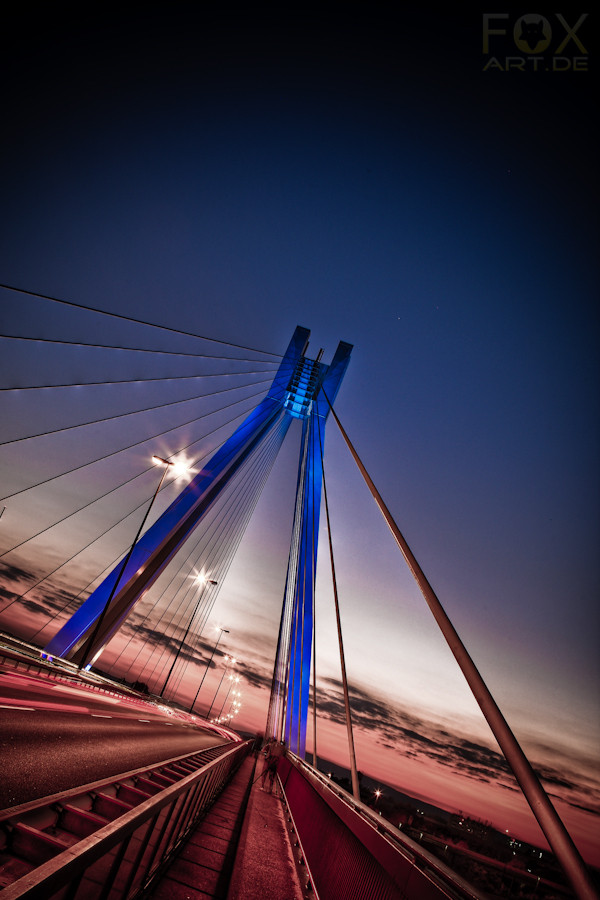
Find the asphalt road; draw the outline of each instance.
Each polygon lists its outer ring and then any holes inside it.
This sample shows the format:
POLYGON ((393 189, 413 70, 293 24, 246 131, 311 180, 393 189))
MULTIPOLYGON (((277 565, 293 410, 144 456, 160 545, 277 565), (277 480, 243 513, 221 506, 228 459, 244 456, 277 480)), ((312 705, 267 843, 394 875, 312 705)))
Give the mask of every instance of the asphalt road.
POLYGON ((33 676, 0 672, 0 810, 158 762, 225 742, 221 736, 172 714, 161 711, 145 702, 116 697, 33 676))

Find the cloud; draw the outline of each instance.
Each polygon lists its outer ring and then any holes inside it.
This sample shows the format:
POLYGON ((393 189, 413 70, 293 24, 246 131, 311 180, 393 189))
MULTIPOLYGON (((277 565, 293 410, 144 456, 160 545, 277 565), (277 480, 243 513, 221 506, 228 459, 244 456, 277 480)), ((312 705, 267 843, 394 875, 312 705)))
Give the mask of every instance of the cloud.
POLYGON ((0 612, 7 626, 16 633, 22 633, 30 639, 33 615, 37 635, 54 620, 56 631, 69 614, 73 612, 82 601, 79 597, 63 586, 17 566, 0 562, 0 578, 4 583, 0 588, 0 599, 7 599, 6 603, 0 612), (45 620, 41 627, 40 620, 45 620))
POLYGON ((573 807, 600 816, 600 785, 595 777, 591 775, 587 777, 579 770, 576 776, 568 767, 564 767, 559 771, 549 764, 536 766, 536 771, 548 792, 573 807))
POLYGON ((10 582, 31 581, 35 581, 37 576, 17 566, 5 563, 0 563, 0 576, 10 582))
MULTIPOLYGON (((430 760, 453 771, 458 775, 483 783, 492 784, 509 791, 519 791, 518 785, 502 753, 493 747, 474 740, 458 733, 453 734, 434 721, 424 719, 411 710, 398 708, 360 687, 354 686, 350 690, 350 704, 353 727, 369 730, 381 747, 399 752, 412 759, 430 760)), ((600 784, 595 776, 575 775, 566 766, 559 769, 547 764, 537 764, 532 758, 531 763, 544 784, 545 788, 570 806, 596 814, 600 813, 600 784)), ((317 688, 317 706, 320 716, 345 726, 345 712, 341 682, 332 678, 323 678, 317 688)))
MULTIPOLYGON (((174 631, 168 634, 147 623, 147 618, 142 611, 134 611, 123 625, 120 632, 123 636, 137 640, 150 650, 150 655, 152 659, 156 653, 169 658, 165 668, 180 649, 181 641, 185 634, 185 627, 176 627, 174 631)), ((231 655, 231 651, 215 645, 214 637, 197 636, 191 633, 178 656, 181 663, 192 663, 213 670, 225 665, 225 656, 231 655)), ((251 686, 261 689, 270 690, 273 667, 265 663, 264 667, 259 664, 251 665, 236 657, 236 665, 232 670, 251 686)), ((139 675, 142 680, 146 677, 143 668, 139 675)), ((147 660, 144 669, 150 664, 147 660)))
MULTIPOLYGON (((193 645, 187 641, 182 647, 181 642, 186 630, 181 629, 181 633, 166 634, 147 624, 145 620, 135 615, 124 623, 120 630, 120 635, 129 636, 138 640, 146 646, 157 649, 161 648, 173 655, 179 652, 179 657, 182 661, 193 662, 201 662, 205 665, 204 657, 210 657, 214 644, 200 638, 195 641, 193 645), (199 660, 199 652, 201 652, 202 660, 199 660)), ((222 654, 218 650, 209 664, 212 669, 217 665, 216 661, 222 654)))
POLYGON ((243 663, 235 667, 237 672, 251 686, 261 689, 265 689, 270 691, 272 679, 272 674, 265 670, 259 670, 243 663))
MULTIPOLYGON (((502 754, 492 745, 473 740, 470 735, 449 731, 447 725, 421 716, 412 709, 398 707, 360 685, 352 685, 349 690, 353 728, 368 732, 382 749, 399 753, 411 760, 429 761, 480 784, 492 784, 506 791, 518 791, 518 786, 502 754)), ((181 643, 186 627, 165 625, 165 631, 160 631, 160 623, 150 624, 151 603, 146 610, 143 603, 133 611, 120 630, 121 647, 127 642, 141 644, 146 661, 136 677, 143 680, 161 679, 177 651, 182 665, 189 664, 214 669, 222 666, 230 651, 215 645, 214 637, 196 636, 191 632, 182 649, 181 643), (155 663, 160 655, 159 676, 155 663), (152 675, 145 674, 151 665, 152 675)), ((0 599, 7 599, 5 622, 10 616, 15 624, 21 615, 55 622, 56 629, 81 600, 64 587, 46 580, 38 586, 35 574, 18 566, 0 563, 0 599)), ((600 784, 588 760, 564 759, 555 748, 538 744, 530 748, 531 761, 548 793, 574 808, 593 814, 600 814, 600 784), (541 763, 535 762, 535 756, 545 760, 541 763)), ((243 658, 238 654, 235 671, 249 687, 270 691, 273 660, 262 643, 250 636, 249 646, 244 642, 243 658)), ((318 716, 345 727, 345 712, 341 681, 327 676, 319 680, 317 691, 318 716)), ((117 645, 115 668, 137 665, 139 654, 126 664, 124 651, 117 645)))
POLYGON ((9 591, 1 586, 0 587, 0 598, 5 598, 11 602, 19 596, 13 591, 9 591))

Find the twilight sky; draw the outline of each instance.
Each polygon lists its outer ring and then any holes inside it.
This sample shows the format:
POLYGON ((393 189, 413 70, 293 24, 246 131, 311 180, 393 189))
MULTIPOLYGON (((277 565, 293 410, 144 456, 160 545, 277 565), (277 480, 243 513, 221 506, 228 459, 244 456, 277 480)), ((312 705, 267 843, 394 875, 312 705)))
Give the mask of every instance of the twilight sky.
MULTIPOLYGON (((284 19, 197 14, 182 5, 169 12, 78 21, 53 9, 6 23, 9 48, 3 60, 0 282, 263 351, 253 357, 269 362, 243 364, 239 384, 268 379, 298 323, 312 330, 310 353, 329 362, 340 339, 355 346, 335 409, 471 654, 587 858, 600 863, 596 834, 600 809, 598 615, 598 353, 597 193, 590 72, 572 70, 590 41, 585 21, 554 61, 565 27, 549 15, 553 35, 543 72, 512 39, 514 18, 496 23, 488 54, 482 54, 482 14, 403 12, 398 21, 370 8, 349 17, 304 14, 284 19), (519 53, 528 64, 522 72, 488 64, 519 53)), ((531 815, 515 792, 487 728, 331 421, 327 433, 327 476, 349 678, 353 686, 358 768, 404 790, 541 840, 531 815)), ((217 623, 230 630, 220 647, 239 656, 245 702, 240 727, 263 729, 287 560, 295 478, 297 430, 282 449, 230 571, 219 588, 199 646, 210 653, 217 623)), ((4 340, 0 362, 3 388, 50 383, 191 374, 197 370, 149 359, 4 340)), ((2 333, 117 344, 197 352, 196 342, 1 290, 2 333)), ((131 408, 128 394, 79 387, 58 392, 2 392, 2 440, 131 408)), ((330 576, 324 555, 318 587, 319 754, 346 763, 330 576)), ((95 453, 107 436, 100 429, 0 447, 2 495, 51 475, 62 460, 95 453)), ((46 523, 107 489, 100 475, 0 502, 0 551, 28 534, 26 520, 46 523)), ((58 566, 65 544, 55 535, 33 551, 26 545, 3 558, 5 600, 27 587, 46 559, 58 566)), ((49 617, 32 597, 0 616, 0 626, 33 634, 49 617)), ((194 395, 186 381, 139 387, 135 408, 194 395)), ((194 438, 191 427, 149 445, 149 452, 174 453, 194 438)), ((132 617, 136 638, 160 644, 155 623, 140 612, 132 617)), ((203 669, 192 664, 177 688, 189 701, 203 669)), ((207 707, 223 671, 209 671, 203 693, 207 707)), ((159 412, 143 420, 148 436, 167 427, 159 412)), ((110 514, 90 508, 89 540, 110 514)), ((95 563, 93 548, 80 569, 96 573, 113 557, 95 563)), ((121 481, 148 467, 139 456, 123 470, 121 481)), ((115 556, 136 527, 130 518, 113 548, 115 556)), ((153 472, 139 489, 138 505, 151 496, 153 472)), ((45 593, 45 609, 56 608, 58 588, 45 593)), ((130 675, 141 664, 131 644, 130 675)), ((117 423, 118 438, 138 427, 117 423)), ((117 657, 111 644, 102 660, 117 657)))

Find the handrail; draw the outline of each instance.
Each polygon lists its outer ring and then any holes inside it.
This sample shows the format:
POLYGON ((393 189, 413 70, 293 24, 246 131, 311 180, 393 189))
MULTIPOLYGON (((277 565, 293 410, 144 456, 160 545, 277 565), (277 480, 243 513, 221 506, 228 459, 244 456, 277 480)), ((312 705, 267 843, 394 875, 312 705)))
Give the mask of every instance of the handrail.
POLYGON ((246 741, 235 746, 229 751, 108 824, 13 883, 1 892, 2 900, 50 900, 60 891, 60 896, 74 900, 79 897, 118 900, 135 897, 153 881, 181 843, 219 793, 230 776, 249 751, 252 741, 246 741))
POLYGON ((278 771, 285 798, 316 898, 325 897, 329 900, 369 900, 376 898, 415 900, 482 900, 482 892, 472 886, 425 849, 297 756, 288 751, 279 764, 278 771))
MULTIPOLYGON (((0 647, 0 664, 5 665, 12 669, 29 671, 33 670, 44 674, 45 677, 60 681, 64 681, 71 684, 84 682, 88 689, 127 699, 150 703, 151 699, 149 695, 145 695, 123 683, 114 681, 107 676, 92 673, 80 672, 75 665, 64 659, 54 658, 52 662, 42 658, 40 650, 32 645, 24 644, 18 648, 12 648, 3 643, 0 647)), ((4 634, 0 632, 0 643, 4 640, 4 634)))

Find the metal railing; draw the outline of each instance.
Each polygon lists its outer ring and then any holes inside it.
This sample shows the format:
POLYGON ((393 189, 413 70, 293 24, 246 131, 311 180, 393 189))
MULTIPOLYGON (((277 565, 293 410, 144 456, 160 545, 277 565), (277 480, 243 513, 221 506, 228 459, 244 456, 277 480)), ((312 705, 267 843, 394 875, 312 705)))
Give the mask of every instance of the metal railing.
POLYGON ((288 752, 285 758, 280 760, 278 771, 293 830, 296 834, 297 860, 305 868, 316 900, 409 900, 480 900, 484 896, 430 853, 299 758, 288 752))
POLYGON ((21 878, 1 892, 2 900, 16 900, 21 897, 30 900, 125 900, 136 897, 154 881, 184 840, 216 798, 247 754, 252 742, 244 742, 236 745, 223 755, 131 810, 21 878))
MULTIPOLYGON (((13 648, 9 645, 0 645, 0 665, 9 671, 13 670, 39 673, 46 678, 71 684, 84 682, 87 689, 127 699, 149 702, 149 698, 125 684, 114 682, 107 676, 79 671, 77 667, 67 660, 57 659, 49 661, 41 657, 41 651, 33 646, 23 643, 22 646, 13 648)), ((0 632, 0 643, 4 639, 0 632)))

